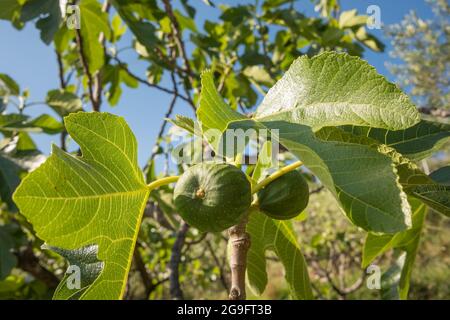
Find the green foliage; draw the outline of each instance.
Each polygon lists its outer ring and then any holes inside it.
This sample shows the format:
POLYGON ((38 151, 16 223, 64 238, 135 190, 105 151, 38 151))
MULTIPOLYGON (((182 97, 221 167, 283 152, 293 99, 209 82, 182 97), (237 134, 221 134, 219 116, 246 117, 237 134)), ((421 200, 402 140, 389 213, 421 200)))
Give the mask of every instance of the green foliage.
MULTIPOLYGON (((354 10, 342 11, 337 0, 314 0, 318 13, 307 17, 297 3, 281 0, 215 6, 209 1, 193 2, 113 0, 105 4, 95 0, 80 0, 81 30, 69 30, 63 16, 65 1, 7 0, 0 2, 0 17, 19 29, 34 22, 44 43, 54 45, 59 75, 59 87, 48 92, 45 102, 30 101, 30 94, 10 76, 0 72, 0 248, 0 298, 110 299, 178 298, 173 289, 180 285, 186 298, 225 298, 229 289, 226 237, 218 231, 246 221, 251 243, 247 257, 247 282, 257 295, 270 295, 274 285, 290 289, 274 297, 311 298, 352 298, 357 288, 362 229, 369 231, 362 258, 364 267, 378 259, 387 270, 382 277, 382 298, 406 298, 416 275, 411 276, 414 262, 421 259, 418 249, 428 207, 442 215, 428 215, 433 219, 445 219, 450 213, 449 171, 445 151, 450 136, 448 123, 422 119, 408 97, 359 57, 365 50, 382 51, 385 46, 366 30, 367 17, 354 10), (137 166, 137 140, 123 119, 107 113, 78 112, 120 103, 124 86, 146 88, 173 96, 144 172, 137 166), (301 174, 311 187, 310 203, 300 216, 290 221, 274 221, 257 209, 255 187, 280 164, 288 165, 296 158, 304 164, 301 174), (226 129, 270 130, 269 140, 252 155, 255 142, 247 138, 248 148, 220 154, 225 137, 219 138, 226 129), (204 164, 191 167, 184 163, 170 166, 169 155, 180 150, 196 157, 194 162, 213 156, 230 163, 213 166, 231 168, 233 173, 205 174, 204 164), (53 146, 52 155, 40 166, 45 158, 33 141, 34 133, 60 135, 60 147, 53 146), (197 119, 171 115, 180 104, 195 109, 197 119), (197 9, 208 4, 218 19, 199 19, 197 9), (204 180, 210 190, 200 202, 196 197, 198 181, 204 180), (177 127, 166 130, 167 121, 184 130, 186 141, 176 146, 177 127), (71 289, 73 269, 80 268, 81 287, 71 289), (283 145, 276 163, 272 163, 272 141, 283 145), (196 220, 202 210, 216 222, 196 220), (62 122, 38 108, 42 106, 66 120, 62 122), (435 171, 427 176, 418 165, 429 166, 435 171), (281 262, 286 280, 277 282, 281 262), (166 184, 177 181, 171 174, 182 176, 175 188, 166 184), (133 70, 135 55, 140 60, 138 72, 133 70), (192 190, 180 201, 180 190, 192 190), (67 143, 68 134, 80 148, 67 143), (161 158, 165 158, 165 169, 159 172, 161 158), (339 206, 346 215, 336 216, 339 206), (67 261, 68 270, 59 280, 67 261), (23 263, 32 260, 34 269, 23 263), (256 156, 256 165, 247 162, 256 156), (346 276, 336 269, 348 270, 346 276), (127 31, 134 37, 130 43, 127 31)), ((394 44, 401 58, 407 62, 408 90, 438 107, 446 105, 445 49, 447 30, 436 31, 439 25, 414 18, 412 26, 405 24, 394 44), (404 50, 411 42, 417 50, 404 50)), ((305 196, 309 196, 305 180, 294 185, 305 196)), ((283 215, 293 207, 294 200, 283 203, 283 215)), ((441 13, 448 9, 443 1, 438 1, 441 13)))
POLYGON ((397 78, 400 85, 415 98, 418 105, 426 109, 450 108, 450 94, 448 76, 450 65, 448 57, 450 53, 449 45, 450 35, 449 29, 450 23, 450 4, 445 0, 427 1, 434 14, 431 20, 421 19, 415 11, 411 11, 402 21, 387 28, 387 34, 391 39, 393 46, 393 55, 400 60, 400 64, 390 64, 390 70, 397 78))
POLYGON ((16 266, 17 262, 16 256, 11 252, 11 248, 15 247, 15 243, 16 241, 11 231, 11 225, 7 225, 3 226, 0 225, 0 281, 4 280, 10 273, 11 269, 16 266))
POLYGON ((104 65, 105 59, 105 54, 103 46, 99 40, 100 34, 107 38, 110 38, 110 29, 108 19, 108 15, 104 12, 102 10, 100 3, 95 0, 82 0, 80 3, 81 20, 80 25, 80 31, 83 41, 82 46, 84 55, 87 57, 89 72, 94 73, 100 69, 104 65))
POLYGON ((209 70, 202 74, 202 92, 200 100, 200 104, 196 114, 199 122, 200 122, 202 131, 209 143, 211 143, 214 150, 218 151, 220 140, 217 139, 217 129, 219 133, 224 131, 229 122, 237 120, 244 119, 243 115, 236 111, 231 109, 224 101, 217 91, 214 82, 212 74, 209 70))
POLYGON ((122 90, 120 85, 123 83, 130 88, 138 88, 138 83, 136 79, 132 78, 122 66, 117 65, 115 66, 108 66, 105 71, 103 78, 104 84, 109 84, 110 86, 108 91, 106 95, 111 106, 115 106, 118 102, 121 96, 122 90))
POLYGON ((20 179, 19 175, 21 170, 20 167, 7 156, 1 153, 0 154, 0 199, 5 202, 8 206, 10 210, 15 210, 15 205, 12 199, 12 195, 14 191, 19 184, 20 183, 20 179))
POLYGON ((62 21, 62 16, 59 2, 51 0, 32 0, 28 1, 25 1, 21 12, 20 20, 23 22, 27 22, 34 19, 38 18, 36 23, 36 27, 40 30, 40 34, 41 38, 44 43, 49 44, 52 42, 55 35, 59 28, 62 21))
POLYGON ((47 94, 46 102, 56 113, 62 117, 66 116, 70 113, 80 111, 82 110, 82 103, 81 99, 79 99, 77 95, 69 91, 60 89, 50 90, 47 94))
POLYGON ((0 74, 0 96, 9 95, 19 95, 20 93, 20 88, 16 81, 12 79, 9 75, 5 74, 0 74))
MULTIPOLYGON (((191 118, 179 115, 176 115, 175 119, 168 119, 166 120, 177 126, 187 131, 192 134, 197 134, 196 125, 193 119, 191 119, 191 118)), ((202 133, 197 133, 200 134, 202 133)))

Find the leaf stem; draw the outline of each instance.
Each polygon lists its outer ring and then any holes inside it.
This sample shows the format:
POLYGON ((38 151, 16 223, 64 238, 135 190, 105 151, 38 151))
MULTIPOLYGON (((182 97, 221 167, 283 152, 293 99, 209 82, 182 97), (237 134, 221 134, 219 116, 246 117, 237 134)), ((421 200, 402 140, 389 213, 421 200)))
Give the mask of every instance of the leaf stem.
POLYGON ((303 162, 299 161, 297 161, 280 169, 272 174, 268 177, 264 179, 260 182, 253 188, 252 189, 252 193, 255 193, 259 191, 267 185, 278 178, 287 173, 294 170, 299 167, 303 165, 303 162))
POLYGON ((146 186, 151 190, 155 189, 161 186, 175 182, 179 179, 179 176, 168 176, 170 177, 165 177, 152 182, 151 183, 146 186))

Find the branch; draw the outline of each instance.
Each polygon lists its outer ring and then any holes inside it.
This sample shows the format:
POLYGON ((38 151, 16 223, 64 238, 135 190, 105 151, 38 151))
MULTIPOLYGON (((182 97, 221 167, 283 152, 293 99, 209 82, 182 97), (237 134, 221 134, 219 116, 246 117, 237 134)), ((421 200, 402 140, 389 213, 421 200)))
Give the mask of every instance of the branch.
POLYGON ((323 189, 324 191, 324 187, 323 185, 315 189, 310 191, 309 193, 310 195, 313 194, 320 193, 323 189))
POLYGON ((154 289, 151 278, 147 271, 145 264, 142 259, 141 255, 139 251, 138 246, 136 246, 134 252, 134 259, 136 267, 136 268, 140 274, 143 284, 145 288, 145 294, 147 298, 154 289))
POLYGON ((156 142, 149 159, 146 164, 144 168, 144 172, 147 176, 148 169, 150 169, 150 167, 157 153, 157 151, 161 143, 161 138, 164 133, 165 129, 167 125, 167 120, 171 115, 172 113, 178 97, 178 89, 174 73, 172 71, 171 75, 171 79, 173 84, 174 91, 172 100, 169 106, 168 110, 165 115, 165 117, 161 125, 158 135, 156 139, 156 142))
POLYGON ((59 283, 59 279, 51 272, 44 267, 40 265, 39 260, 35 255, 31 246, 32 245, 28 245, 17 253, 18 267, 23 270, 31 274, 35 278, 45 283, 48 287, 53 289, 57 287, 59 283))
POLYGON ((228 77, 233 69, 234 65, 237 60, 237 57, 235 56, 228 62, 227 66, 224 71, 220 82, 217 88, 217 90, 220 94, 221 93, 225 86, 225 83, 228 77))
POLYGON ((245 277, 247 261, 247 253, 251 243, 250 240, 250 235, 246 232, 247 216, 238 225, 231 227, 228 231, 229 235, 230 251, 231 249, 230 257, 231 279, 231 289, 229 295, 229 300, 245 300, 246 296, 245 287, 245 277))
POLYGON ((185 67, 187 72, 187 76, 191 84, 193 83, 193 73, 186 52, 184 43, 182 37, 182 33, 181 33, 179 24, 173 12, 173 10, 169 0, 163 0, 164 6, 167 14, 171 22, 173 28, 174 38, 176 44, 181 57, 183 59, 185 67))
POLYGON ((226 277, 225 272, 223 266, 220 262, 217 256, 214 251, 214 249, 211 244, 210 241, 206 241, 206 243, 211 255, 213 258, 219 270, 220 278, 222 285, 227 292, 229 292, 229 285, 228 280, 226 277))
POLYGON ((445 109, 441 108, 430 108, 422 107, 424 108, 419 108, 419 112, 429 115, 437 117, 445 118, 449 118, 450 116, 450 110, 445 109))
MULTIPOLYGON (((57 57, 58 71, 58 76, 60 84, 60 89, 65 89, 67 85, 67 83, 64 78, 64 67, 62 57, 60 53, 56 50, 55 51, 57 57)), ((62 150, 67 151, 66 141, 67 133, 67 132, 64 127, 64 129, 60 135, 60 146, 62 150)))
POLYGON ((57 58, 58 70, 58 74, 60 85, 61 88, 64 89, 66 88, 66 82, 64 78, 64 68, 61 54, 56 50, 55 51, 57 58))
POLYGON ((283 175, 289 172, 294 170, 303 165, 302 161, 297 161, 293 163, 285 166, 275 172, 260 182, 253 188, 252 189, 252 194, 256 193, 262 189, 270 183, 283 175))
MULTIPOLYGON (((93 88, 93 92, 97 107, 98 111, 100 110, 100 107, 102 103, 102 89, 103 91, 102 82, 102 73, 100 70, 95 73, 94 78, 93 88)), ((102 44, 103 52, 104 57, 106 58, 107 54, 106 49, 106 39, 105 35, 102 31, 99 35, 98 41, 102 44)), ((110 10, 111 6, 108 0, 105 0, 102 7, 102 12, 106 13, 108 14, 110 10)))
POLYGON ((99 111, 100 109, 100 105, 96 98, 96 94, 98 94, 97 90, 94 90, 94 79, 92 75, 89 70, 89 66, 86 57, 84 53, 84 48, 83 41, 81 33, 79 29, 75 29, 76 39, 80 60, 84 71, 87 77, 88 81, 88 88, 89 98, 91 102, 94 111, 99 111))
POLYGON ((185 242, 187 247, 189 247, 200 243, 205 239, 208 234, 206 231, 204 234, 203 232, 199 238, 195 240, 187 241, 185 242))
POLYGON ((149 200, 146 205, 146 207, 144 211, 144 216, 153 218, 160 226, 172 231, 176 230, 166 217, 162 211, 158 203, 151 200, 149 200))
MULTIPOLYGON (((165 115, 165 117, 160 128, 157 138, 157 147, 159 144, 159 142, 164 132, 167 125, 167 120, 171 115, 172 113, 178 97, 178 91, 174 74, 172 72, 171 74, 171 78, 174 86, 174 90, 175 92, 170 104, 168 110, 165 115)), ((156 155, 156 151, 153 151, 150 158, 150 161, 152 161, 156 155)))
POLYGON ((125 63, 120 60, 120 59, 116 57, 112 57, 119 65, 122 69, 128 73, 128 75, 135 79, 137 81, 149 87, 154 88, 169 94, 175 95, 189 104, 193 109, 195 112, 195 105, 192 100, 182 95, 174 90, 169 89, 156 84, 153 84, 135 74, 128 69, 125 63))
POLYGON ((183 300, 183 293, 180 286, 179 279, 179 266, 181 259, 181 254, 183 246, 185 241, 186 235, 189 229, 189 225, 184 222, 181 225, 176 237, 172 250, 171 256, 169 264, 170 273, 169 277, 170 285, 170 294, 174 300, 183 300))

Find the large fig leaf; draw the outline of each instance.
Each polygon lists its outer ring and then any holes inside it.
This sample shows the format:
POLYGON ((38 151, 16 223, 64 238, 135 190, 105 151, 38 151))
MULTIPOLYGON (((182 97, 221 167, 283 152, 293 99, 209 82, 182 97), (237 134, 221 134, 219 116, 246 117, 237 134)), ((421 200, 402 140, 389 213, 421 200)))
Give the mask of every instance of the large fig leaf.
MULTIPOLYGON (((61 250, 75 250, 91 246, 98 247, 97 259, 103 263, 102 269, 97 278, 85 288, 79 299, 118 299, 123 295, 137 235, 144 208, 149 195, 149 190, 145 184, 137 162, 137 141, 123 118, 105 113, 71 113, 65 120, 67 131, 79 145, 84 156, 80 157, 69 154, 54 146, 51 155, 45 163, 26 177, 16 191, 13 198, 24 216, 31 222, 38 236, 45 241, 48 246, 62 248, 61 250)), ((70 296, 65 291, 64 296, 70 296)))
POLYGON ((360 58, 351 56, 345 53, 326 52, 311 58, 303 56, 294 61, 284 76, 271 88, 256 112, 256 118, 262 121, 275 120, 283 120, 294 123, 307 125, 316 129, 324 126, 353 125, 367 126, 395 130, 405 129, 419 122, 420 118, 419 113, 406 94, 377 73, 376 69, 360 58))
POLYGON ((393 148, 400 153, 412 160, 420 160, 432 155, 436 151, 440 149, 444 144, 446 142, 450 140, 450 125, 448 124, 434 122, 423 120, 417 124, 407 129, 394 131, 384 129, 376 128, 352 126, 343 126, 342 129, 355 135, 362 135, 374 139, 380 143, 384 144, 393 148))
POLYGON ((246 128, 269 129, 272 133, 272 138, 276 139, 285 147, 302 161, 321 181, 334 195, 349 219, 358 226, 369 231, 387 233, 393 233, 404 230, 411 226, 411 211, 397 173, 397 169, 390 156, 380 153, 377 149, 367 145, 359 144, 354 141, 349 141, 346 135, 339 134, 342 130, 337 131, 333 134, 321 134, 320 138, 316 136, 310 127, 282 121, 259 122, 252 120, 231 122, 229 128, 246 128), (279 131, 279 136, 274 135, 275 130, 279 131))
POLYGON ((296 239, 295 233, 290 223, 285 221, 274 220, 257 211, 250 214, 247 230, 251 236, 251 246, 248 253, 247 264, 247 278, 250 286, 255 293, 262 294, 266 288, 267 282, 266 261, 265 254, 266 250, 272 250, 279 258, 285 269, 285 276, 290 288, 293 298, 298 299, 312 299, 313 296, 305 260, 296 239))

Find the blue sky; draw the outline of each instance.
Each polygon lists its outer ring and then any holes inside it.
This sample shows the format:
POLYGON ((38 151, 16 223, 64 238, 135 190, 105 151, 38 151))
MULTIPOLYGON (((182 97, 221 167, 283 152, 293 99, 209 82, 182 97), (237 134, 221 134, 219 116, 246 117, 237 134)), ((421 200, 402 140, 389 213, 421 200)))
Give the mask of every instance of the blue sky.
MULTIPOLYGON (((52 46, 47 46, 40 40, 39 35, 33 24, 28 24, 22 31, 16 31, 7 21, 0 21, 0 38, 2 45, 0 52, 0 73, 6 73, 13 77, 24 88, 28 88, 31 94, 30 101, 43 101, 48 90, 58 88, 57 66, 52 46)), ((141 85, 138 89, 132 89, 124 88, 120 103, 113 108, 104 103, 101 110, 124 116, 138 139, 139 145, 139 164, 144 164, 149 155, 154 144, 161 123, 171 98, 169 95, 141 85)), ((373 4, 380 6, 382 23, 386 25, 399 22, 405 14, 412 10, 416 10, 421 18, 428 19, 432 17, 431 11, 424 0, 342 0, 341 4, 344 10, 355 8, 361 13, 365 13, 368 6, 373 4)), ((392 76, 385 67, 385 62, 390 60, 389 54, 390 46, 383 34, 383 30, 372 30, 372 32, 387 44, 385 53, 377 53, 366 51, 364 58, 380 72, 393 81, 392 76)), ((51 142, 58 143, 60 137, 35 134, 33 136, 42 152, 49 153, 51 142)), ((198 8, 198 17, 201 21, 206 18, 211 19, 219 14, 219 9, 208 8, 201 0, 194 0, 198 8)), ((123 56, 124 60, 130 61, 130 67, 136 74, 145 75, 146 64, 137 60, 135 55, 131 52, 123 56)), ((297 9, 309 15, 313 14, 313 7, 309 0, 301 0, 296 4, 297 9)), ((176 106, 175 113, 192 115, 190 109, 185 103, 179 102, 176 106)), ((43 112, 52 113, 48 107, 42 106, 34 106, 29 109, 30 114, 39 114, 43 112)), ((243 1, 220 1, 216 0, 215 3, 224 3, 235 4, 243 1)))

